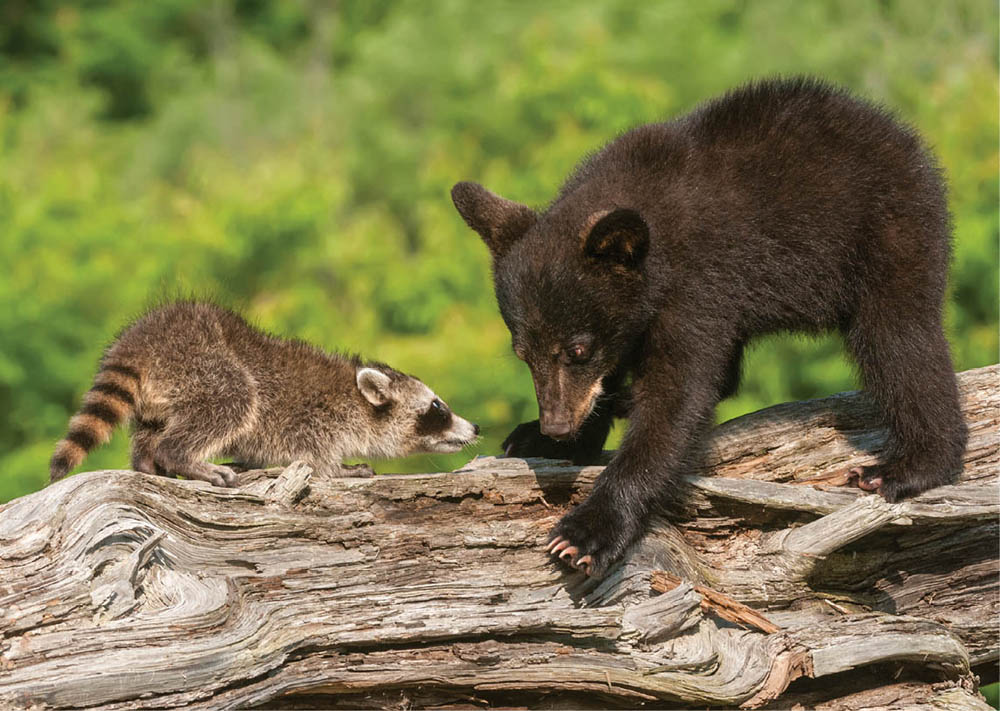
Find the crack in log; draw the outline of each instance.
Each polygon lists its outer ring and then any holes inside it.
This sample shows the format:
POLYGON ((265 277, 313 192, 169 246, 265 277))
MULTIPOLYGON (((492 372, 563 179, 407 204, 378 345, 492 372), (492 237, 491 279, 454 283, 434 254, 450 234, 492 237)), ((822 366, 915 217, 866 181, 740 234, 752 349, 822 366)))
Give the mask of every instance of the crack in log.
MULTIPOLYGON (((752 627, 766 634, 778 632, 780 628, 765 617, 751 608, 723 594, 701 585, 695 585, 691 590, 701 596, 700 606, 703 611, 715 614, 728 621, 747 627, 752 627)), ((683 585, 683 581, 679 577, 663 571, 653 571, 651 578, 651 588, 662 593, 670 591, 683 585)))

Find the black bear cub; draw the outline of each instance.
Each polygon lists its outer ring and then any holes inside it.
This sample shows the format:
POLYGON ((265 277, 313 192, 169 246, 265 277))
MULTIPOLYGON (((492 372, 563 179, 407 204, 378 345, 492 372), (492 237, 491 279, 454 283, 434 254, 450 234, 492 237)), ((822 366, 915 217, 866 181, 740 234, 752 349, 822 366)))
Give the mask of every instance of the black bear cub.
POLYGON ((798 78, 761 81, 743 86, 673 121, 634 128, 583 161, 542 213, 500 197, 473 183, 457 183, 451 193, 459 213, 490 247, 498 306, 512 336, 514 351, 532 370, 540 419, 518 426, 503 444, 507 455, 559 457, 586 464, 598 458, 615 414, 628 410, 630 425, 619 450, 598 479, 589 498, 563 518, 553 531, 548 550, 591 574, 602 574, 641 533, 651 510, 670 501, 686 468, 698 457, 717 402, 737 390, 744 348, 753 337, 783 331, 839 330, 889 428, 890 441, 881 464, 861 471, 858 484, 893 501, 954 481, 960 470, 967 436, 941 317, 951 237, 942 173, 914 131, 881 110, 819 80, 798 78))

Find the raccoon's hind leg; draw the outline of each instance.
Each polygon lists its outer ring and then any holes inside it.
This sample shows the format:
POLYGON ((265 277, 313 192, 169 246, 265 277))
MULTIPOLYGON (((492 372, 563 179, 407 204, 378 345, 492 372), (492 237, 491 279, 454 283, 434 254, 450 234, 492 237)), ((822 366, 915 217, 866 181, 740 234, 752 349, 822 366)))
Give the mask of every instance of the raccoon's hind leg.
MULTIPOLYGON (((184 477, 188 479, 205 481, 220 487, 237 487, 237 475, 231 468, 205 461, 216 448, 206 433, 181 425, 173 428, 169 426, 157 443, 154 452, 155 465, 171 475, 184 477)), ((217 432, 213 434, 228 434, 217 432)))
POLYGON ((212 366, 211 377, 200 378, 189 384, 182 397, 172 401, 163 432, 156 443, 153 455, 155 465, 172 475, 203 481, 222 487, 238 486, 237 474, 228 466, 211 463, 205 460, 226 452, 231 443, 255 425, 257 416, 256 395, 251 380, 232 362, 212 362, 201 367, 212 366))
POLYGON ((131 470, 151 474, 163 473, 158 471, 155 462, 154 453, 164 427, 164 422, 152 420, 141 420, 137 418, 134 423, 134 427, 131 437, 131 470))

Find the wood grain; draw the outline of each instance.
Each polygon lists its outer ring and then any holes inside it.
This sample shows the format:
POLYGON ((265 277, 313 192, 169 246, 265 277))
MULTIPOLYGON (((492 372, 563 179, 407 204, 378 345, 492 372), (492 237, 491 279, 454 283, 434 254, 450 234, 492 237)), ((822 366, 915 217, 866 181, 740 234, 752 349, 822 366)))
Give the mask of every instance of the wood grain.
POLYGON ((691 474, 689 505, 675 526, 660 520, 602 582, 565 571, 546 559, 541 546, 558 517, 586 495, 600 469, 542 460, 479 458, 455 473, 332 479, 300 466, 243 473, 238 490, 120 471, 86 472, 0 507, 0 708, 446 708, 805 706, 821 708, 983 708, 972 669, 1000 659, 997 484, 1000 467, 1000 367, 961 373, 960 382, 971 437, 961 482, 894 505, 855 489, 793 483, 873 460, 885 438, 865 397, 853 393, 772 408, 721 425, 714 433, 704 467, 691 474), (706 609, 701 591, 710 590, 756 612, 781 629, 768 634, 734 624, 706 609), (652 589, 658 570, 684 580, 666 593, 652 589))

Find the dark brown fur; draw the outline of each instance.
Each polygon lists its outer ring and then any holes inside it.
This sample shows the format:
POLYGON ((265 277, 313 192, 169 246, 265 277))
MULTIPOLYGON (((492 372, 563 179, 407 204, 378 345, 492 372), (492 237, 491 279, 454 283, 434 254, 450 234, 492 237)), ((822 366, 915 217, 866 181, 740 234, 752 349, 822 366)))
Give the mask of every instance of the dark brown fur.
POLYGON ((881 465, 868 470, 861 482, 892 501, 956 480, 967 436, 941 320, 949 258, 950 230, 944 184, 936 163, 914 132, 884 111, 814 79, 766 80, 739 88, 672 122, 636 127, 582 162, 550 207, 540 214, 471 183, 458 183, 451 194, 460 213, 492 249, 497 300, 518 354, 532 368, 541 420, 519 426, 504 443, 507 454, 557 456, 590 463, 600 454, 614 411, 629 402, 631 423, 618 454, 597 481, 592 496, 563 519, 553 532, 556 552, 595 572, 604 571, 641 532, 650 512, 676 494, 682 474, 698 457, 717 402, 737 390, 744 347, 754 337, 782 331, 840 331, 890 431, 890 441, 881 465))
POLYGON ((479 428, 455 415, 420 381, 382 364, 330 354, 301 341, 282 340, 251 327, 240 316, 210 303, 178 303, 153 310, 126 329, 106 352, 92 386, 51 459, 51 480, 56 481, 78 465, 92 448, 108 440, 116 424, 132 419, 132 469, 149 473, 166 473, 232 486, 236 480, 232 468, 205 461, 215 457, 233 458, 248 468, 304 460, 320 473, 336 473, 345 457, 395 457, 422 451, 455 451, 475 438, 479 428))

